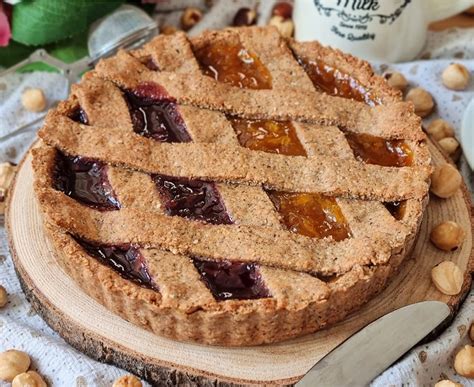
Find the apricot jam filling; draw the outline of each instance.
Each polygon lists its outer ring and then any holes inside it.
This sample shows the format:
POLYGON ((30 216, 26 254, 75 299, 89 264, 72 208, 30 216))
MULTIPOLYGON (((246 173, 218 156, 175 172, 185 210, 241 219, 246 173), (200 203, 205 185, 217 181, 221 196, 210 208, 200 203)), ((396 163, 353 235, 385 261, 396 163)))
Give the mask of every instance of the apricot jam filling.
POLYGON ((406 209, 406 201, 401 201, 403 202, 396 201, 398 202, 385 202, 384 204, 387 209, 395 219, 400 220, 402 220, 404 216, 406 209))
MULTIPOLYGON (((349 75, 344 73, 325 64, 320 60, 308 61, 301 58, 296 58, 303 67, 317 89, 331 95, 363 102, 370 106, 374 106, 382 103, 379 99, 375 97, 357 80, 349 75)), ((413 154, 408 145, 403 140, 386 140, 382 138, 365 134, 347 133, 346 137, 355 155, 360 160, 372 164, 399 167, 411 165, 413 158, 413 154)))
POLYGON ((367 163, 385 166, 397 167, 410 166, 413 161, 413 153, 407 144, 402 140, 386 140, 382 138, 366 134, 346 133, 346 138, 356 158, 367 163))
POLYGON ((332 236, 334 240, 341 241, 349 236, 348 227, 341 210, 334 198, 328 197, 315 193, 294 193, 269 191, 268 194, 278 212, 281 214, 283 222, 289 231, 310 237, 321 238, 332 236))
POLYGON ((195 49, 194 54, 199 63, 204 74, 211 77, 220 82, 224 82, 236 87, 254 89, 272 89, 272 80, 271 75, 266 67, 256 55, 248 50, 240 43, 236 43, 221 41, 217 41, 195 49))
POLYGON ((306 72, 316 89, 320 90, 332 96, 337 96, 363 102, 371 106, 374 106, 380 103, 377 98, 374 98, 369 91, 354 78, 349 75, 342 72, 325 64, 320 60, 305 60, 299 57, 298 56, 297 60, 306 72))
MULTIPOLYGON (((293 193, 273 191, 266 191, 279 214, 280 212, 282 222, 289 231, 311 237, 322 238, 331 236, 337 241, 345 239, 350 235, 347 223, 335 199, 315 193, 293 193)), ((250 149, 293 156, 307 156, 306 152, 297 137, 295 129, 290 122, 281 122, 270 120, 254 120, 230 118, 231 123, 238 136, 239 141, 241 145, 250 149)))
POLYGON ((270 120, 252 120, 233 118, 228 118, 237 134, 240 144, 245 147, 254 150, 260 150, 272 153, 279 153, 287 155, 292 155, 307 156, 306 152, 296 136, 296 132, 291 122, 287 121, 281 122, 270 120))

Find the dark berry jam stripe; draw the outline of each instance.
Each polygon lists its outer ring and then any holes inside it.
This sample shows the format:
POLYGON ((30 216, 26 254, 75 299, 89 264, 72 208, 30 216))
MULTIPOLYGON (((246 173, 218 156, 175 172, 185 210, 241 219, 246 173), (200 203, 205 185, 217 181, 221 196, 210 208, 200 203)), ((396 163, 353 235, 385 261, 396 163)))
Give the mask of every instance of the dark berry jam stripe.
POLYGON ((161 142, 190 142, 191 138, 187 131, 186 126, 179 112, 176 102, 171 98, 162 90, 156 86, 157 90, 153 89, 153 85, 143 85, 139 90, 125 92, 125 96, 128 104, 133 127, 135 132, 143 136, 148 137, 161 142))
POLYGON ((193 258, 193 262, 201 277, 214 296, 218 301, 233 299, 254 299, 270 297, 270 294, 263 281, 256 265, 238 262, 222 261, 218 262, 204 261, 197 258, 193 258))
POLYGON ((120 208, 120 204, 108 180, 107 173, 107 165, 95 160, 82 157, 72 157, 66 156, 58 151, 56 157, 53 179, 54 188, 79 201, 101 211, 116 210, 120 208))
POLYGON ((160 193, 167 213, 173 216, 175 215, 195 220, 198 220, 213 224, 232 224, 233 222, 226 210, 225 206, 217 189, 214 183, 205 181, 182 178, 171 177, 162 175, 153 175, 152 178, 156 185, 160 193))
POLYGON ((158 290, 157 286, 154 282, 149 272, 145 259, 138 249, 138 248, 128 244, 120 245, 98 245, 84 240, 77 237, 73 237, 84 249, 87 253, 97 259, 102 263, 110 267, 120 274, 124 278, 133 281, 142 286, 156 290, 158 290))
POLYGON ((86 113, 80 106, 70 113, 69 118, 76 122, 78 122, 82 124, 87 125, 89 124, 89 121, 86 113))

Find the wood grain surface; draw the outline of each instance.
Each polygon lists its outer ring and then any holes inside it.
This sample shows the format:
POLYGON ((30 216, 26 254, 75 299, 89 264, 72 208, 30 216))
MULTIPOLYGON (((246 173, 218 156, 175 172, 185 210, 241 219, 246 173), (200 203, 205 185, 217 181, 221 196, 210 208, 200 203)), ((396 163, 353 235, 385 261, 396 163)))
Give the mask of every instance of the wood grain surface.
MULTIPOLYGON (((190 384, 208 385, 261 384, 290 384, 295 382, 322 357, 354 333, 375 319, 402 306, 425 300, 438 300, 448 303, 454 315, 463 297, 469 291, 474 265, 471 214, 471 204, 465 187, 447 201, 431 197, 412 256, 403 265, 400 272, 382 293, 344 321, 331 328, 297 339, 277 344, 246 348, 232 348, 214 347, 178 342, 156 336, 133 325, 113 314, 85 294, 59 267, 43 230, 42 221, 34 195, 32 184, 31 156, 28 154, 20 166, 10 197, 7 215, 7 224, 14 263, 23 288, 28 298, 38 312, 65 340, 78 349, 96 359, 122 367, 157 385, 190 384), (466 273, 462 294, 452 297, 442 295, 431 283, 430 272, 432 267, 443 260, 453 260, 466 273), (436 249, 429 241, 429 234, 433 226, 445 220, 454 220, 466 230, 466 240, 458 250, 447 253, 436 249)), ((445 162, 442 154, 431 144, 431 149, 435 163, 445 162)))

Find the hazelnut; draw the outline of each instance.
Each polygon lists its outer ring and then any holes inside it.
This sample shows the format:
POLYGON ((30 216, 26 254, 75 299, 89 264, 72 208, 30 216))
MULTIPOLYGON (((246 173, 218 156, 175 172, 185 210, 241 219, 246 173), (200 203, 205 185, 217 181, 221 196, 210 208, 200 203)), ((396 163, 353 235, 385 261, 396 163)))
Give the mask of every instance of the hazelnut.
POLYGON ((142 383, 141 382, 136 376, 132 375, 125 375, 115 380, 112 387, 142 387, 142 383))
POLYGON ((27 353, 17 350, 12 349, 4 352, 0 354, 0 380, 11 382, 17 375, 27 371, 31 363, 30 358, 27 353))
POLYGON ((459 157, 461 152, 460 151, 460 145, 458 141, 453 137, 448 137, 441 139, 439 142, 440 147, 445 151, 448 156, 450 156, 456 162, 459 157))
POLYGON ((404 92, 404 91, 408 85, 408 82, 404 75, 398 72, 393 72, 391 73, 386 73, 384 76, 387 82, 391 87, 396 89, 402 92, 404 92))
POLYGON ((23 107, 29 111, 34 112, 40 112, 45 110, 47 104, 46 102, 46 98, 42 90, 38 88, 29 88, 22 93, 21 100, 23 107))
POLYGON ((460 187, 462 182, 462 178, 460 173, 454 166, 448 163, 436 166, 431 178, 431 185, 430 189, 432 193, 441 198, 448 198, 452 196, 457 192, 460 187))
POLYGON ((455 90, 462 90, 466 89, 469 84, 470 80, 470 75, 469 71, 466 67, 461 64, 454 63, 445 68, 442 74, 442 81, 445 86, 450 89, 455 90))
POLYGON ((433 111, 434 105, 434 101, 430 93, 422 88, 418 87, 410 90, 407 94, 405 98, 406 101, 410 101, 414 104, 415 112, 417 115, 423 118, 429 115, 433 111))
POLYGON ((444 261, 432 268, 431 274, 432 280, 437 289, 444 294, 449 295, 456 295, 460 293, 462 288, 463 282, 463 273, 459 267, 453 262, 449 261, 444 261))
POLYGON ((4 307, 7 304, 8 300, 7 293, 4 287, 0 285, 0 308, 4 307))
POLYGON ((293 7, 291 3, 285 2, 279 2, 274 5, 274 6, 272 10, 272 16, 279 16, 286 20, 292 18, 293 7))
POLYGON ((463 385, 459 383, 454 382, 450 380, 442 380, 438 382, 433 386, 436 387, 463 387, 463 385))
POLYGON ((47 387, 46 383, 43 379, 37 372, 33 371, 29 371, 17 375, 13 380, 12 383, 12 387, 47 387))
POLYGON ((193 27, 201 20, 203 16, 201 10, 197 8, 191 7, 187 7, 183 12, 181 18, 181 25, 183 29, 183 30, 187 31, 191 29, 193 27))
POLYGON ((3 214, 5 210, 5 206, 8 192, 8 190, 13 180, 16 171, 16 167, 9 163, 2 163, 0 166, 0 214, 3 214))
POLYGON ((464 230, 455 222, 451 221, 448 221, 441 223, 434 227, 430 234, 430 238, 433 244, 440 249, 446 251, 452 251, 456 249, 461 245, 464 240, 465 236, 464 230))
POLYGON ((269 20, 269 25, 275 26, 278 30, 281 36, 286 37, 284 38, 289 38, 293 35, 294 29, 294 24, 292 20, 290 19, 286 19, 286 21, 283 17, 279 16, 274 16, 269 20))
POLYGON ((474 347, 469 345, 465 345, 463 349, 462 349, 456 354, 454 362, 454 367, 457 373, 462 376, 469 378, 474 378, 474 347))
POLYGON ((439 141, 444 138, 449 137, 454 137, 454 128, 446 121, 442 119, 436 119, 431 122, 426 130, 427 132, 434 140, 439 141))
POLYGON ((167 35, 171 35, 178 31, 179 30, 175 27, 170 25, 166 25, 166 24, 160 27, 160 34, 167 35))
POLYGON ((254 9, 246 8, 240 8, 236 13, 233 20, 233 26, 246 26, 255 25, 256 23, 257 18, 257 14, 254 9))

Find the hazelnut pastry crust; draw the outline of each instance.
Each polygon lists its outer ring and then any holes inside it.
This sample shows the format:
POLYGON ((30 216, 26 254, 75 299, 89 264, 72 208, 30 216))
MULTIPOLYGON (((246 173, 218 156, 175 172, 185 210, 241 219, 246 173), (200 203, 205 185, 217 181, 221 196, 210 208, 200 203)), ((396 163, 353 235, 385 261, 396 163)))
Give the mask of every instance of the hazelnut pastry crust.
POLYGON ((430 160, 421 126, 411 104, 402 102, 400 94, 375 75, 367 63, 314 42, 298 43, 282 38, 275 28, 247 27, 208 32, 190 40, 184 33, 159 36, 140 49, 103 60, 74 87, 69 98, 50 112, 40 133, 41 145, 34 150, 35 190, 44 216, 46 229, 62 267, 90 296, 129 321, 155 333, 175 339, 218 345, 241 346, 276 342, 317 331, 344 318, 384 288, 413 245, 428 197, 430 160))

